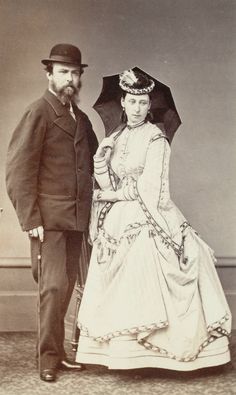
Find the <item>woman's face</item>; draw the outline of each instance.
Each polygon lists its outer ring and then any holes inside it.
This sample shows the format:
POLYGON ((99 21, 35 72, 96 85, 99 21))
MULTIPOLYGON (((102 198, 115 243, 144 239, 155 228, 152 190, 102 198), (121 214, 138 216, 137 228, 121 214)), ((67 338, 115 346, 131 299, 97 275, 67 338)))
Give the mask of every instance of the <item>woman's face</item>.
POLYGON ((127 116, 128 124, 130 125, 134 125, 140 123, 145 120, 151 105, 150 99, 148 94, 139 95, 135 95, 128 93, 127 93, 125 97, 121 99, 121 104, 124 109, 127 116))

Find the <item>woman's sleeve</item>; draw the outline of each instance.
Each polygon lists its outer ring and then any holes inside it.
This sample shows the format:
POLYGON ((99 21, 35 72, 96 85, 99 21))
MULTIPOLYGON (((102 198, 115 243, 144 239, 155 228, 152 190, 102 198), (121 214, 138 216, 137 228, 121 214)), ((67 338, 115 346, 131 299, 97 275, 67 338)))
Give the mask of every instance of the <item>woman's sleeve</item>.
POLYGON ((94 156, 94 176, 99 186, 102 190, 113 190, 110 178, 108 166, 107 162, 106 157, 102 157, 102 158, 94 156))

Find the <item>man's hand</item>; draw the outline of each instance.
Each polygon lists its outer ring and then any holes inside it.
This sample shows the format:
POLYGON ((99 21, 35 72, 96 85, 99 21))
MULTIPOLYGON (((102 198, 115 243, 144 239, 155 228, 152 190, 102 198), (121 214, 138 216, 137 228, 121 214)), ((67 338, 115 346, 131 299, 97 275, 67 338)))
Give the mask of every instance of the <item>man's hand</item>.
POLYGON ((35 238, 39 238, 42 243, 44 240, 44 228, 41 226, 38 227, 30 230, 28 232, 29 237, 35 238))

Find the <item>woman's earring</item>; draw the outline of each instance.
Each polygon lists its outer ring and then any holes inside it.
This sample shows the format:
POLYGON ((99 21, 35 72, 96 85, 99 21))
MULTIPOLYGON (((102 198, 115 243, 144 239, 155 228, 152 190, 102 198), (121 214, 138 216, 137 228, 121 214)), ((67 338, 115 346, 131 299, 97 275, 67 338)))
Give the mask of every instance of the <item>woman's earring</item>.
POLYGON ((154 119, 153 115, 150 109, 149 108, 147 115, 146 120, 152 122, 154 119))
POLYGON ((121 117, 120 118, 122 123, 126 123, 127 122, 127 118, 124 107, 122 105, 122 110, 121 117))

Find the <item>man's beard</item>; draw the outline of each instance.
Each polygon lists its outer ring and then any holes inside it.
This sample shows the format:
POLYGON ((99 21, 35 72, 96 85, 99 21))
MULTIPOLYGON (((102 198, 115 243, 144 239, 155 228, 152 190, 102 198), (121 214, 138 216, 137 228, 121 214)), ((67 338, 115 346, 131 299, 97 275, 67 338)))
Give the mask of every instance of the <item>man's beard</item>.
POLYGON ((79 90, 79 89, 71 85, 58 89, 54 82, 52 82, 52 86, 51 87, 56 94, 60 101, 64 104, 70 103, 71 101, 71 100, 75 99, 78 94, 79 90))

